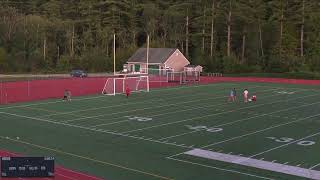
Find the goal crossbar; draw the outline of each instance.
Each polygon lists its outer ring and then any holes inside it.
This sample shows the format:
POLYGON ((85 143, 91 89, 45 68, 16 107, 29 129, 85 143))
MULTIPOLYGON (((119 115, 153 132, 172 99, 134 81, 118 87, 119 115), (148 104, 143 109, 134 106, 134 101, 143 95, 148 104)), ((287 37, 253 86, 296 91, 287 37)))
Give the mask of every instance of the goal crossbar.
POLYGON ((102 94, 109 95, 124 94, 126 90, 126 88, 129 88, 131 92, 139 92, 143 91, 145 92, 149 92, 150 87, 149 86, 149 77, 147 76, 130 76, 128 77, 126 76, 124 77, 108 78, 107 81, 106 81, 102 91, 102 94))

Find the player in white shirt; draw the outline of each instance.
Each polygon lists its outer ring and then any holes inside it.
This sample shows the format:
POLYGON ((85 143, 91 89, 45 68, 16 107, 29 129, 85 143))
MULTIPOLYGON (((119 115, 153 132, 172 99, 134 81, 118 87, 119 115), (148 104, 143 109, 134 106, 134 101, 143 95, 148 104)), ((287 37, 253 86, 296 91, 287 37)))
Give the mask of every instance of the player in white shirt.
POLYGON ((249 93, 247 89, 245 89, 243 93, 244 98, 244 102, 247 103, 248 101, 248 95, 249 93))

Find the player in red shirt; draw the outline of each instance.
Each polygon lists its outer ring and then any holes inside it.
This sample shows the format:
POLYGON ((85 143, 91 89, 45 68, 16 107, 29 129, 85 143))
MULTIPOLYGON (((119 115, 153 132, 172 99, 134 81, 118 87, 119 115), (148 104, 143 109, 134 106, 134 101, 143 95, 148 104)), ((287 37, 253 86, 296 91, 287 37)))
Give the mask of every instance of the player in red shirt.
POLYGON ((256 95, 254 95, 249 99, 247 99, 251 102, 256 102, 257 98, 256 95))
POLYGON ((256 95, 253 95, 251 99, 253 100, 251 101, 256 101, 256 95))
POLYGON ((129 88, 127 85, 125 90, 126 92, 126 97, 128 98, 130 96, 131 92, 130 88, 129 88))

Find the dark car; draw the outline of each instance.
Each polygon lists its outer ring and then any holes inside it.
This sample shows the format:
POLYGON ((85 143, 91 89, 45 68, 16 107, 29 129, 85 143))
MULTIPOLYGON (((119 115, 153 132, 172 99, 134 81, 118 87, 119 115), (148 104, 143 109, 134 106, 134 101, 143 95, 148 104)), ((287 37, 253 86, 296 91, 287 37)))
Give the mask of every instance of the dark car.
POLYGON ((81 70, 71 70, 73 71, 69 74, 73 77, 82 77, 80 78, 84 77, 87 77, 88 75, 85 71, 81 70))

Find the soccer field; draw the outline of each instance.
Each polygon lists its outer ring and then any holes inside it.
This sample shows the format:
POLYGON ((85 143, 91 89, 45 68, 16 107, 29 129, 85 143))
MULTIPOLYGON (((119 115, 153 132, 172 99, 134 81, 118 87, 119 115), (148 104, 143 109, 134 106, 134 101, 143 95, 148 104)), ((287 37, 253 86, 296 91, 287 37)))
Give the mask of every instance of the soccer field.
POLYGON ((69 102, 55 100, 0 106, 0 149, 31 156, 55 156, 57 163, 65 167, 109 180, 214 180, 287 179, 320 179, 320 87, 316 86, 262 83, 222 83, 155 89, 148 93, 136 93, 127 99, 124 95, 112 96, 93 96, 76 98, 69 102), (257 102, 243 103, 241 95, 244 88, 257 95, 257 102), (232 88, 236 88, 239 101, 235 103, 227 102, 227 95, 232 88))

